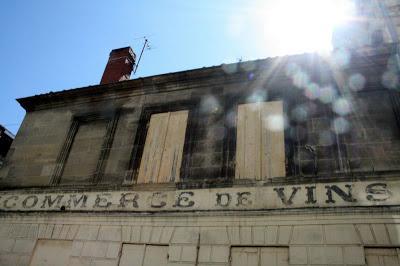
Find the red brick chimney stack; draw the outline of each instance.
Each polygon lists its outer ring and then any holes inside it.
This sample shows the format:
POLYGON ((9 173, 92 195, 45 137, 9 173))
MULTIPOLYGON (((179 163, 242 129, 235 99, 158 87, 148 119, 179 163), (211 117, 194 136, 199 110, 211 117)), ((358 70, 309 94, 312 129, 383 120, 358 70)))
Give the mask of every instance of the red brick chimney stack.
POLYGON ((131 47, 125 47, 123 48, 115 49, 111 51, 108 62, 104 71, 100 84, 112 83, 121 81, 129 79, 132 71, 134 67, 135 63, 136 56, 131 47))

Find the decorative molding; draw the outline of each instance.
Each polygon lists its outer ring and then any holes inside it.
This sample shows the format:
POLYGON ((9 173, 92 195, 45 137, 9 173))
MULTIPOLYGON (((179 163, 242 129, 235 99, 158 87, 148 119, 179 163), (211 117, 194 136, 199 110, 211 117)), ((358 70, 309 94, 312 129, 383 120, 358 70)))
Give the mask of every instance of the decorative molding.
POLYGON ((49 185, 56 186, 60 185, 61 180, 63 171, 76 135, 78 131, 80 125, 84 123, 89 123, 93 121, 99 120, 103 120, 107 121, 107 131, 101 148, 101 152, 98 161, 95 172, 91 179, 94 184, 99 182, 101 180, 106 162, 109 154, 114 136, 118 121, 120 112, 113 110, 109 112, 99 113, 91 113, 78 115, 73 117, 70 128, 65 141, 57 158, 55 170, 54 171, 49 185))

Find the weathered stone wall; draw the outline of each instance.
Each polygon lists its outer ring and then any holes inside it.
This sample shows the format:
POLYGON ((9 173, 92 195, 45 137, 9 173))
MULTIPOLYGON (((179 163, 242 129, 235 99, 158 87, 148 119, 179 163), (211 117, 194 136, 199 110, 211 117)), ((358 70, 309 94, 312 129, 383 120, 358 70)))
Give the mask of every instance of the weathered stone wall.
MULTIPOLYGON (((180 216, 148 217, 132 217, 128 215, 87 216, 83 214, 77 215, 66 214, 62 215, 45 214, 28 216, 12 215, 3 215, 0 219, 0 265, 28 265, 38 241, 66 240, 71 241, 70 265, 117 265, 123 243, 158 245, 166 245, 168 249, 168 265, 230 265, 231 247, 239 246, 246 247, 284 247, 289 249, 289 265, 365 265, 365 247, 396 247, 400 244, 399 233, 400 225, 398 216, 378 214, 353 214, 283 215, 258 213, 246 217, 242 216, 184 217, 180 216)), ((47 254, 52 257, 57 254, 47 254)))
MULTIPOLYGON (((372 175, 399 170, 399 121, 400 107, 399 94, 395 89, 397 76, 392 77, 390 63, 390 48, 370 51, 364 54, 347 54, 347 64, 334 71, 326 59, 313 54, 241 63, 122 82, 114 85, 104 85, 35 97, 25 104, 28 112, 12 146, 4 167, 0 169, 0 187, 27 186, 49 186, 60 166, 60 157, 75 117, 95 115, 105 116, 118 113, 115 131, 112 135, 110 145, 105 148, 108 152, 98 180, 99 184, 128 185, 134 183, 135 173, 140 154, 132 154, 136 146, 145 142, 137 143, 139 129, 146 126, 142 115, 150 108, 173 110, 177 106, 185 106, 190 112, 182 168, 182 182, 201 187, 203 183, 225 185, 234 182, 237 105, 245 102, 283 100, 284 107, 286 168, 286 177, 311 176, 351 175, 355 173, 372 175), (338 80, 335 71, 345 78, 342 85, 338 80)), ((77 162, 85 165, 85 149, 100 142, 87 138, 80 154, 79 147, 73 147, 73 152, 82 155, 77 162)), ((74 183, 73 177, 69 182, 74 183)))

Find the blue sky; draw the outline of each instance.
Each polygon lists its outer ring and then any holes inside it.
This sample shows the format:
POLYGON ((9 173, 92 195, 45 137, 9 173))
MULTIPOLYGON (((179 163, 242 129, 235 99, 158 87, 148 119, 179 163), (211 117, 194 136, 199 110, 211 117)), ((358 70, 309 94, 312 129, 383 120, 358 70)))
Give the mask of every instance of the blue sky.
MULTIPOLYGON (((70 0, 66 1, 40 0, 30 1, 15 0, 0 2, 0 58, 1 95, 0 100, 0 123, 16 134, 25 112, 14 99, 49 92, 98 84, 107 61, 109 53, 112 49, 131 45, 135 51, 139 55, 143 42, 142 36, 148 36, 153 49, 145 51, 137 73, 133 78, 227 63, 236 62, 239 58, 246 60, 261 58, 289 53, 299 53, 308 49, 307 45, 288 37, 288 31, 283 39, 277 33, 279 21, 270 21, 275 0, 255 1, 235 0, 206 0, 198 1, 176 0, 148 0, 144 1, 124 0, 113 1, 105 0, 70 0), (282 46, 282 42, 298 43, 294 46, 282 46)), ((282 28, 287 30, 293 27, 289 24, 282 28)), ((310 39, 301 31, 304 40, 310 39)))

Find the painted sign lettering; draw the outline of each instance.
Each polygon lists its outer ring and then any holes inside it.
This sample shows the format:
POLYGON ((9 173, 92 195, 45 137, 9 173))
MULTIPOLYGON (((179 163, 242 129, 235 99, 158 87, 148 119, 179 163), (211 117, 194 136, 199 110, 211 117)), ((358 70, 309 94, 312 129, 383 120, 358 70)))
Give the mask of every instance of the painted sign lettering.
POLYGON ((121 211, 140 212, 185 211, 230 210, 263 210, 326 207, 378 206, 389 206, 400 205, 400 181, 374 182, 361 182, 323 183, 300 185, 272 186, 242 187, 184 190, 156 191, 124 191, 57 193, 30 193, 14 191, 10 192, 6 191, 0 192, 0 211, 121 211))

